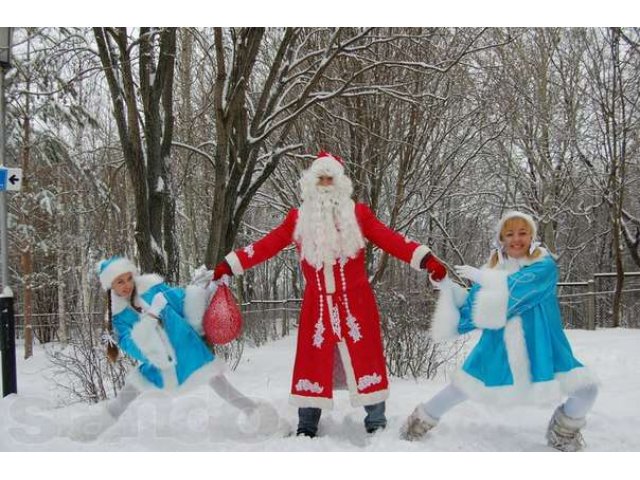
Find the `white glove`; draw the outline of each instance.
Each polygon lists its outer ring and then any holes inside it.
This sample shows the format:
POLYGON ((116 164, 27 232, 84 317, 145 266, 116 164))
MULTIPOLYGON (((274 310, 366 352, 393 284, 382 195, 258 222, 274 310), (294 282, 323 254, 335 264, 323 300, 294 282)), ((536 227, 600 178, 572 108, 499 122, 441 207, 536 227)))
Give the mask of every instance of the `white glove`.
POLYGON ((462 265, 456 266, 454 268, 456 272, 460 277, 468 279, 478 284, 482 283, 483 276, 483 272, 479 269, 468 265, 462 265))
POLYGON ((159 317, 161 312, 167 304, 167 301, 163 293, 158 293, 154 296, 149 309, 145 312, 153 316, 159 317))
POLYGON ((213 275, 213 270, 207 270, 206 266, 202 265, 193 272, 192 277, 190 284, 198 286, 202 288, 206 288, 210 281, 213 275))

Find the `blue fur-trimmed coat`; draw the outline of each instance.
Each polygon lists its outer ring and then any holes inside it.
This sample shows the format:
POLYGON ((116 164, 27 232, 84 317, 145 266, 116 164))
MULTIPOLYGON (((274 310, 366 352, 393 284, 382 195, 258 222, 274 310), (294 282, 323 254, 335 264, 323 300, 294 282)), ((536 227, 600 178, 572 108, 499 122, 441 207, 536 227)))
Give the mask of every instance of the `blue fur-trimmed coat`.
POLYGON ((138 301, 142 308, 142 312, 137 312, 126 299, 118 296, 112 291, 112 320, 113 328, 119 347, 129 356, 139 361, 138 371, 144 379, 159 388, 171 388, 182 384, 195 372, 214 361, 215 357, 201 338, 203 316, 206 298, 202 289, 190 286, 185 289, 166 285, 160 276, 153 274, 134 277, 138 301), (158 322, 145 314, 156 295, 162 295, 166 301, 158 316, 163 326, 158 327, 158 322), (153 350, 155 355, 161 352, 172 361, 172 365, 163 365, 164 368, 158 368, 148 358, 153 350))
POLYGON ((483 331, 477 343, 451 382, 472 398, 499 403, 516 401, 520 402, 541 399, 562 393, 568 394, 596 382, 589 370, 573 356, 571 347, 564 333, 557 293, 558 269, 553 257, 541 247, 541 255, 534 259, 509 259, 493 268, 483 268, 481 284, 475 284, 468 292, 449 280, 443 283, 433 320, 431 333, 435 340, 449 339, 479 329, 483 331))

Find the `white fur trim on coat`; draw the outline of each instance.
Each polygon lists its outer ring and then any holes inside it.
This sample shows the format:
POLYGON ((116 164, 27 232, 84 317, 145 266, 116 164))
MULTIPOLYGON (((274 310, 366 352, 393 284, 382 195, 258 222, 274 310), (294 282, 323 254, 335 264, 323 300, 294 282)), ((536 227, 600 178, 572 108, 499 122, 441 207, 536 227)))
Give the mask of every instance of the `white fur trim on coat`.
POLYGON ((531 367, 529 359, 529 355, 524 335, 524 330, 522 326, 522 319, 519 315, 512 318, 505 327, 503 336, 506 348, 510 368, 515 386, 531 385, 531 367))
POLYGON ((356 395, 350 395, 350 403, 353 407, 374 405, 383 401, 387 400, 389 396, 389 390, 387 389, 377 391, 365 394, 359 393, 356 395))
POLYGON ((129 306, 131 306, 131 303, 129 299, 120 296, 116 294, 114 290, 111 290, 110 294, 111 296, 111 311, 112 315, 117 315, 129 306))
POLYGON ((171 390, 176 389, 180 386, 178 379, 177 374, 175 367, 171 367, 169 368, 163 369, 160 371, 162 376, 163 382, 163 388, 167 390, 171 390))
POLYGON ((142 295, 148 291, 151 288, 155 286, 164 282, 163 277, 157 274, 145 274, 133 278, 136 286, 136 291, 138 295, 142 295))
POLYGON ((419 245, 414 251, 410 262, 410 266, 417 270, 421 270, 420 266, 421 262, 425 255, 431 252, 431 249, 425 245, 419 245))
POLYGON ((565 373, 557 373, 555 379, 550 381, 531 383, 525 386, 513 386, 487 387, 481 381, 461 370, 454 373, 452 383, 470 398, 492 405, 532 404, 536 403, 553 404, 562 401, 563 397, 583 388, 598 384, 597 380, 588 367, 577 367, 565 373))
POLYGON ((324 397, 315 397, 290 394, 289 399, 289 403, 294 406, 301 408, 310 407, 325 409, 329 410, 333 408, 333 399, 324 397))
POLYGON ((358 391, 358 384, 355 377, 355 373, 353 368, 347 345, 344 341, 342 341, 337 343, 338 349, 345 373, 346 380, 349 393, 350 404, 354 407, 372 405, 385 400, 389 395, 389 390, 387 389, 364 394, 358 391))
MULTIPOLYGON (((213 378, 217 376, 222 375, 227 372, 227 364, 217 356, 214 360, 204 365, 190 375, 187 380, 180 385, 178 385, 175 369, 170 369, 162 370, 164 388, 169 388, 178 387, 183 391, 188 391, 199 387, 207 383, 213 378)), ((140 391, 157 390, 158 387, 141 374, 139 369, 132 369, 127 376, 125 383, 130 384, 140 391)))
MULTIPOLYGON (((526 403, 534 400, 530 375, 530 364, 522 326, 522 318, 515 317, 505 326, 504 339, 508 360, 514 383, 508 386, 488 387, 481 381, 470 375, 461 369, 454 374, 453 384, 471 398, 489 403, 503 404, 526 403)), ((545 382, 547 386, 538 388, 539 391, 546 390, 542 396, 551 398, 555 400, 559 399, 559 390, 556 382, 545 382)))
POLYGON ((472 309, 472 319, 474 323, 478 328, 487 329, 498 329, 504 327, 507 322, 507 316, 509 296, 508 283, 508 272, 500 271, 489 269, 483 269, 482 274, 481 289, 477 292, 472 309))
POLYGON ((219 357, 215 357, 214 360, 204 365, 194 372, 185 380, 181 386, 181 389, 185 390, 189 390, 193 388, 196 388, 209 382, 213 378, 226 373, 227 371, 227 366, 224 360, 219 357))
POLYGON ((101 285, 104 290, 111 289, 112 282, 119 276, 129 272, 136 276, 140 273, 137 268, 128 258, 118 258, 110 263, 102 272, 98 272, 101 285))
POLYGON ((206 289, 193 285, 188 285, 185 290, 184 313, 188 322, 201 337, 204 333, 202 322, 205 311, 207 307, 208 293, 206 289))
POLYGON ((133 327, 131 333, 131 337, 141 351, 150 362, 159 369, 171 368, 175 365, 176 357, 175 353, 164 330, 158 324, 157 319, 149 316, 143 315, 137 323, 133 327), (174 360, 170 362, 169 358, 174 360))
MULTIPOLYGON (((125 388, 128 384, 140 392, 151 391, 156 391, 160 388, 150 381, 136 368, 131 370, 127 376, 125 382, 125 388)), ((163 382, 162 390, 172 390, 180 387, 175 368, 169 368, 164 370, 160 370, 163 382)))
POLYGON ((450 277, 446 277, 440 283, 440 293, 432 319, 430 329, 430 334, 433 339, 438 342, 452 339, 458 336, 458 326, 460 318, 459 308, 463 305, 466 299, 468 292, 463 288, 451 281, 450 277))
POLYGON ((551 403, 560 401, 563 395, 567 395, 585 387, 598 384, 597 379, 587 367, 578 367, 564 373, 557 373, 553 380, 532 383, 530 372, 530 363, 523 330, 521 317, 517 316, 510 320, 505 328, 504 339, 510 368, 514 381, 514 385, 490 387, 461 369, 454 374, 452 383, 469 397, 473 399, 496 405, 508 405, 516 403, 551 403))
POLYGON ((231 252, 225 256, 225 259, 229 265, 234 275, 241 275, 245 272, 239 258, 235 252, 231 252))
POLYGON ((347 345, 346 345, 345 341, 341 341, 336 344, 338 348, 338 350, 345 374, 345 378, 350 395, 350 400, 358 396, 358 392, 356 379, 347 345))

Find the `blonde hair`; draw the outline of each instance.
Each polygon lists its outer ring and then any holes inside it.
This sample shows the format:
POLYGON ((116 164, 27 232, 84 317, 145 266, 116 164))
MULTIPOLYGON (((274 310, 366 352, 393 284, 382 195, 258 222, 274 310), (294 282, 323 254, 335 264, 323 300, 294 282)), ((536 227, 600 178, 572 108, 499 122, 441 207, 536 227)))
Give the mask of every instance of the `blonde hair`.
MULTIPOLYGON (((521 226, 524 226, 530 235, 533 235, 533 230, 531 225, 523 217, 513 217, 506 220, 499 233, 499 240, 503 241, 503 235, 509 228, 517 228, 521 226)), ((494 250, 492 253, 488 263, 489 268, 493 268, 497 265, 499 260, 498 251, 494 250)), ((530 253, 527 249, 526 256, 531 259, 538 258, 542 252, 538 246, 530 253)), ((531 241, 533 241, 532 237, 531 241)))

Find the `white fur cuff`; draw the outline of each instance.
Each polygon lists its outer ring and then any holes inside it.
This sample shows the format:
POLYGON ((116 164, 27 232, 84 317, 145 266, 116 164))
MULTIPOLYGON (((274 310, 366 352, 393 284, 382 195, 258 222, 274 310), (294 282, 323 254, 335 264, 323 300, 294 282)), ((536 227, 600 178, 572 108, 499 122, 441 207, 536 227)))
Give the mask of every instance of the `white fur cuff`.
POLYGON ((193 285, 188 285, 185 290, 184 313, 188 322, 201 337, 204 333, 202 324, 202 320, 207 306, 208 292, 206 289, 193 285))
POLYGON ((234 275, 241 275, 245 272, 239 258, 235 252, 231 252, 226 255, 225 259, 229 265, 234 275))
MULTIPOLYGON (((458 336, 458 327, 460 315, 454 292, 454 288, 458 287, 447 277, 441 282, 440 289, 440 293, 432 319, 430 330, 431 337, 437 342, 442 341, 449 340, 458 336)), ((464 301, 462 294, 458 300, 464 301)))
POLYGON ((472 310, 472 318, 474 323, 478 328, 487 329, 499 329, 505 327, 507 320, 507 316, 509 296, 508 283, 508 272, 483 269, 482 272, 483 277, 481 287, 477 293, 472 310))
POLYGON ((414 251, 410 262, 410 266, 417 270, 421 270, 420 266, 421 262, 425 255, 431 252, 430 248, 424 245, 419 245, 414 251))

